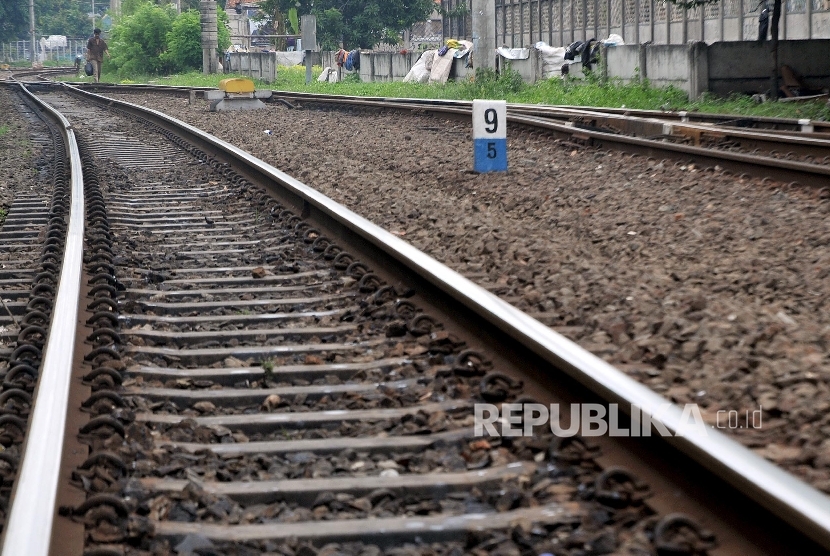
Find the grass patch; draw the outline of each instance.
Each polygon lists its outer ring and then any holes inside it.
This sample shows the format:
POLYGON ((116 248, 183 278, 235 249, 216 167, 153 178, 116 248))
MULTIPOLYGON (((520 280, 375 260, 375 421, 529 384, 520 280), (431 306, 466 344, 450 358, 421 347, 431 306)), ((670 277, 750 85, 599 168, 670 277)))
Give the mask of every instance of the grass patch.
POLYGON ((273 373, 275 365, 274 359, 267 358, 261 361, 261 366, 263 370, 265 380, 271 380, 273 377, 273 373))
POLYGON ((4 208, 0 208, 0 225, 2 225, 5 221, 8 215, 8 211, 4 208))
POLYGON ((9 130, 9 126, 7 125, 0 125, 0 136, 2 136, 6 134, 9 130))
MULTIPOLYGON (((479 71, 476 78, 436 85, 396 82, 361 83, 356 75, 351 75, 339 83, 320 83, 315 79, 322 71, 321 67, 314 67, 312 83, 305 84, 305 68, 301 66, 279 66, 275 83, 267 83, 254 79, 257 88, 297 92, 336 94, 351 96, 466 100, 481 99, 502 99, 512 103, 588 106, 653 110, 682 110, 726 114, 790 118, 807 118, 820 121, 830 120, 830 108, 825 101, 796 103, 770 102, 759 104, 747 96, 736 95, 725 99, 706 94, 699 101, 689 102, 685 92, 675 88, 653 88, 647 82, 626 84, 613 80, 603 84, 591 77, 582 81, 555 78, 532 84, 523 83, 518 73, 510 71, 498 75, 491 71, 479 71)), ((133 76, 129 79, 119 80, 112 74, 102 73, 102 81, 126 84, 145 83, 175 86, 217 87, 220 80, 229 77, 246 77, 237 74, 207 75, 195 72, 165 76, 133 76)), ((91 81, 92 77, 66 79, 72 81, 91 81)))

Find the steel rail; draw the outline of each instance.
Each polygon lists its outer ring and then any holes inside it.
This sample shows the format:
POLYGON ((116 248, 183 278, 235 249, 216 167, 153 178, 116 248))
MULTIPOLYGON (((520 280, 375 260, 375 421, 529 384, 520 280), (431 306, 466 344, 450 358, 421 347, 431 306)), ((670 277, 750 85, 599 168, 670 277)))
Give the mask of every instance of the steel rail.
POLYGON ((394 261, 412 275, 420 277, 505 335, 511 338, 610 403, 620 404, 624 410, 636 406, 645 415, 671 432, 671 436, 654 438, 673 447, 717 478, 726 482, 767 512, 772 519, 781 520, 826 549, 830 551, 830 498, 807 484, 757 455, 737 442, 713 429, 698 433, 689 430, 687 417, 680 408, 591 353, 387 231, 315 190, 235 146, 160 112, 66 86, 84 97, 153 120, 157 124, 210 148, 214 154, 245 165, 252 176, 259 176, 275 185, 313 217, 330 221, 332 229, 339 229, 353 234, 394 261))
MULTIPOLYGON (((591 109, 603 113, 624 116, 628 115, 644 118, 654 118, 679 121, 697 122, 703 124, 740 128, 763 129, 769 131, 801 132, 803 121, 799 119, 779 118, 775 117, 728 115, 698 112, 692 111, 667 111, 602 107, 596 107, 591 109)), ((830 133, 830 122, 824 121, 811 120, 810 124, 814 126, 816 132, 825 134, 830 133)), ((551 108, 580 110, 585 107, 567 105, 556 105, 551 108)), ((516 105, 517 107, 538 108, 534 105, 516 105)))
MULTIPOLYGON (((786 182, 797 182, 807 185, 826 187, 830 178, 830 165, 825 165, 757 155, 719 150, 625 135, 596 130, 570 123, 556 123, 545 117, 521 115, 508 112, 508 122, 544 129, 564 138, 575 138, 592 144, 655 157, 673 156, 677 158, 690 157, 696 162, 713 166, 718 165, 736 173, 744 173, 761 177, 770 177, 786 182)), ((335 98, 315 101, 333 104, 354 105, 379 108, 395 107, 412 110, 423 110, 456 116, 468 116, 471 109, 466 108, 466 103, 453 101, 430 104, 415 102, 411 99, 347 98, 335 98)), ((830 141, 811 138, 794 138, 801 144, 820 145, 830 152, 830 141)), ((661 122, 659 130, 664 131, 661 122)), ((746 137, 750 132, 742 132, 746 137)), ((654 125, 659 124, 642 121, 654 125)))
POLYGON ((35 69, 37 68, 13 69, 11 70, 13 77, 11 78, 19 82, 21 77, 27 77, 34 76, 40 78, 47 76, 65 75, 66 74, 75 73, 75 69, 74 66, 66 66, 64 67, 50 67, 35 69))
POLYGON ((60 123, 70 162, 71 174, 71 202, 66 242, 54 308, 36 391, 18 476, 12 496, 12 503, 5 529, 2 547, 2 556, 46 556, 50 549, 52 524, 56 514, 56 503, 67 412, 70 383, 78 317, 84 235, 84 201, 82 167, 78 148, 71 125, 67 119, 20 84, 20 89, 60 123))
MULTIPOLYGON (((584 107, 568 105, 542 105, 511 103, 507 109, 513 112, 555 116, 569 114, 603 117, 614 117, 637 118, 642 120, 665 121, 671 123, 701 125, 707 129, 723 131, 737 131, 760 130, 769 135, 825 138, 830 132, 830 121, 810 120, 808 124, 814 127, 814 133, 803 132, 802 128, 805 123, 803 119, 728 115, 687 111, 667 111, 601 107, 584 107)), ((337 99, 347 102, 368 100, 417 105, 424 107, 471 107, 471 101, 441 99, 382 97, 363 97, 347 95, 333 95, 273 90, 274 96, 301 101, 332 102, 337 99)), ((84 89, 133 92, 137 90, 169 93, 202 92, 213 87, 196 87, 136 84, 131 85, 82 83, 77 85, 84 89)))
MULTIPOLYGON (((707 130, 715 126, 722 126, 715 128, 722 131, 732 129, 746 131, 750 129, 764 129, 765 133, 778 132, 791 132, 784 136, 810 136, 801 131, 804 120, 796 119, 725 115, 683 111, 669 112, 645 110, 620 109, 601 107, 585 107, 565 105, 541 105, 510 103, 507 110, 515 112, 555 117, 568 115, 625 118, 633 118, 642 120, 665 121, 705 125, 707 130), (768 125, 770 127, 756 128, 748 127, 753 123, 768 125), (729 126, 733 123, 744 123, 744 126, 729 126)), ((340 95, 325 95, 314 93, 276 91, 272 94, 283 97, 309 101, 313 100, 322 101, 337 97, 354 101, 366 99, 427 106, 460 107, 472 107, 472 101, 437 99, 363 97, 340 95)), ((830 132, 830 122, 812 120, 808 123, 816 129, 814 135, 822 136, 830 132)))

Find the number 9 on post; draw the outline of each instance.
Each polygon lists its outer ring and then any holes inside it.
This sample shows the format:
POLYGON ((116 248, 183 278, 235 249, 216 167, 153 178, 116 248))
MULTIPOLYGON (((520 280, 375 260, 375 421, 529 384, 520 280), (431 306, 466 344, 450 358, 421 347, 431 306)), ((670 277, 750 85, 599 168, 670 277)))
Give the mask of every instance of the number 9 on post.
POLYGON ((473 109, 474 171, 481 173, 501 171, 507 171, 506 108, 506 101, 473 100, 473 109))

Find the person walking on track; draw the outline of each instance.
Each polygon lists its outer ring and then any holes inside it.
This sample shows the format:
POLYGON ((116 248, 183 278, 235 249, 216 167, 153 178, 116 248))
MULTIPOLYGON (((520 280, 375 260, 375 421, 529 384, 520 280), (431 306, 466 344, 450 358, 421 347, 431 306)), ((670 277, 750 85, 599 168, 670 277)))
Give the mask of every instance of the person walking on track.
POLYGON ((101 29, 95 28, 92 37, 89 38, 87 45, 87 60, 93 64, 93 74, 96 84, 100 79, 101 65, 103 61, 104 54, 109 55, 107 44, 101 37, 101 29))

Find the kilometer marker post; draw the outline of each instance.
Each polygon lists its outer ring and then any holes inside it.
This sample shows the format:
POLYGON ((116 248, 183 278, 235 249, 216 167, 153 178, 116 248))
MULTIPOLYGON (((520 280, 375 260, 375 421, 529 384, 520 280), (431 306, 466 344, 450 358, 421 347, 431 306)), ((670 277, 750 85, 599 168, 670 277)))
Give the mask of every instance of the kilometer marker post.
POLYGON ((506 101, 473 100, 473 111, 474 171, 481 173, 494 172, 507 172, 506 106, 506 101))

